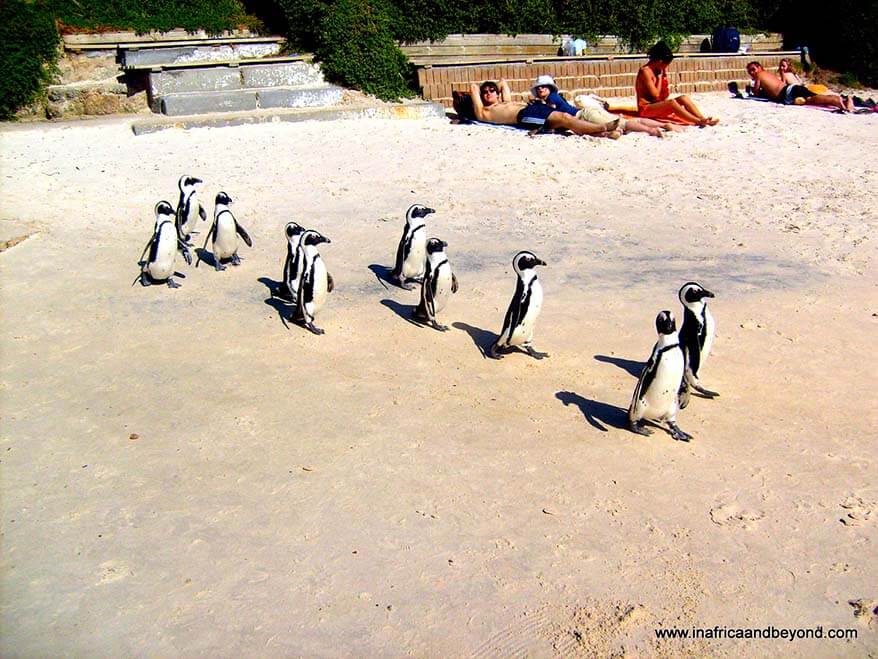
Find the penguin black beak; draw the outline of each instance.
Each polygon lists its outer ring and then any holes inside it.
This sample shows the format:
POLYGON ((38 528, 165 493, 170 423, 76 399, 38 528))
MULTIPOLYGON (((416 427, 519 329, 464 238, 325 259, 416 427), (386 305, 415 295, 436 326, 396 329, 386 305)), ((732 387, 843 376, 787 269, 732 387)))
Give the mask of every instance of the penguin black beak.
POLYGON ((540 259, 539 258, 536 262, 536 265, 547 266, 547 263, 544 261, 540 259))
POLYGON ((424 214, 432 214, 436 212, 434 209, 430 208, 425 208, 424 212, 426 213, 424 214))
POLYGON ((444 241, 440 241, 443 248, 447 248, 448 244, 448 243, 444 241))
POLYGON ((320 242, 324 243, 331 244, 331 240, 329 238, 323 237, 322 238, 320 242))
POLYGON ((704 290, 703 293, 703 297, 713 298, 715 297, 714 293, 710 292, 711 291, 704 290))

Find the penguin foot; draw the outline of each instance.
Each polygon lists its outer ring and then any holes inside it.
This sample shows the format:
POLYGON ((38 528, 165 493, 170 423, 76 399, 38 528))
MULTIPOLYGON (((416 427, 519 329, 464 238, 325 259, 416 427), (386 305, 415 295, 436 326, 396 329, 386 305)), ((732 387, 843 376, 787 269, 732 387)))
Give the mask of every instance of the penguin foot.
POLYGON ((304 327, 316 335, 321 335, 325 334, 325 330, 317 327, 311 322, 303 322, 304 327))
POLYGON ((181 285, 176 282, 171 278, 168 278, 166 283, 169 288, 176 289, 181 287, 181 285))
POLYGON ((649 428, 645 426, 642 420, 635 421, 629 421, 629 429, 633 432, 645 436, 650 436, 653 431, 649 428))
POLYGON ((685 409, 688 405, 690 401, 690 394, 687 387, 679 391, 678 396, 678 405, 680 410, 685 409))
POLYGON ((220 271, 224 271, 227 267, 221 264, 219 259, 215 259, 215 270, 219 272, 220 271))
POLYGON ((239 266, 242 260, 242 257, 241 257, 236 254, 233 254, 231 258, 231 265, 235 266, 239 266))
POLYGON ((398 285, 402 288, 406 290, 414 290, 415 286, 410 284, 405 280, 400 279, 398 285))
POLYGON ((710 398, 714 398, 719 396, 718 392, 712 391, 698 385, 693 385, 693 388, 699 393, 706 397, 710 398))
POLYGON ((498 344, 494 343, 491 347, 488 354, 489 358, 500 360, 503 356, 499 350, 498 344))
POLYGON ((670 433, 674 440, 688 442, 692 439, 691 435, 683 431, 677 426, 675 422, 667 422, 670 429, 670 433))
POLYGON ((192 259, 191 254, 188 249, 184 249, 182 252, 183 257, 187 264, 187 265, 191 266, 192 264, 192 259))
POLYGON ((144 287, 150 286, 152 282, 149 276, 146 272, 141 272, 139 279, 140 283, 144 287))
POLYGON ((550 357, 549 353, 545 352, 539 352, 535 350, 532 346, 525 346, 525 349, 528 355, 535 359, 539 360, 550 357))
POLYGON ((432 323, 433 328, 441 332, 445 332, 449 330, 448 326, 439 324, 439 323, 434 320, 432 323))

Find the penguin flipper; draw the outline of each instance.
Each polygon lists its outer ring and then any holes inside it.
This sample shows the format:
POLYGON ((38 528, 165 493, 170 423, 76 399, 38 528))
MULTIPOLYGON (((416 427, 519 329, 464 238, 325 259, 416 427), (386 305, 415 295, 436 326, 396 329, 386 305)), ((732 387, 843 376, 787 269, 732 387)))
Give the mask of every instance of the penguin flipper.
POLYGON ((458 281, 455 274, 452 273, 452 285, 451 290, 453 294, 457 293, 458 291, 459 286, 458 285, 458 281))
POLYGON ((199 204, 199 208, 198 213, 202 221, 205 221, 207 217, 206 211, 204 207, 199 204))
POLYGON ((140 257, 138 260, 139 263, 142 263, 147 251, 149 250, 156 238, 155 232, 144 248, 140 257))
POLYGON ((248 247, 252 247, 252 241, 249 235, 243 227, 235 220, 235 227, 236 231, 244 241, 248 247))
POLYGON ((334 289, 334 280, 330 273, 328 271, 327 274, 327 292, 331 293, 334 289))

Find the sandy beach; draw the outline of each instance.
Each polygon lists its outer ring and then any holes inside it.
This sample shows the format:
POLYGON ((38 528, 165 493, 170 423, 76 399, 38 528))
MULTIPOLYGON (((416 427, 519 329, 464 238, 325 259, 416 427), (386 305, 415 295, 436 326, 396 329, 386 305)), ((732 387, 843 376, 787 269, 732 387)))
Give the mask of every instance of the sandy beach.
POLYGON ((722 124, 658 139, 637 133, 618 140, 528 135, 431 119, 284 123, 133 135, 130 118, 0 127, 0 242, 11 241, 0 255, 0 547, 0 654, 6 657, 253 656, 569 657, 574 656, 878 656, 878 377, 875 345, 878 338, 878 114, 855 116, 705 95, 693 98, 722 124), (655 341, 654 316, 664 308, 683 318, 676 290, 691 279, 712 290, 717 336, 701 380, 721 397, 693 400, 677 421, 695 440, 679 443, 659 429, 647 439, 626 430, 626 413, 638 374, 655 341), (209 214, 217 191, 229 193, 236 217, 254 239, 240 266, 220 272, 179 262, 181 288, 131 286, 161 198, 176 205, 180 175, 198 175, 209 214), (417 201, 433 207, 428 232, 443 239, 461 287, 443 314, 445 334, 407 322, 419 292, 384 286, 375 273, 392 265, 406 209, 417 201), (287 221, 318 229, 333 241, 320 250, 337 284, 318 320, 324 337, 284 323, 268 287, 281 278, 287 221), (485 360, 516 284, 510 258, 528 248, 549 264, 538 272, 546 295, 534 345, 552 356, 539 362, 521 353, 485 360), (655 629, 765 629, 823 629, 824 639, 657 639, 655 629), (845 640, 826 638, 829 630, 857 630, 845 640))

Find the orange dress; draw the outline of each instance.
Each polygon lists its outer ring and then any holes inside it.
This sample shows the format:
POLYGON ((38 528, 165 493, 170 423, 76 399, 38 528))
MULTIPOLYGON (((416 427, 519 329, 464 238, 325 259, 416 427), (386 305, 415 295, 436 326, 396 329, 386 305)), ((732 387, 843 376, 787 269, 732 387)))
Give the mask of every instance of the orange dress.
POLYGON ((659 93, 659 98, 655 101, 649 101, 639 96, 637 97, 638 107, 638 116, 685 125, 695 125, 694 122, 689 121, 679 116, 670 108, 656 108, 657 103, 668 100, 670 95, 668 79, 666 75, 662 75, 660 80, 659 93))

